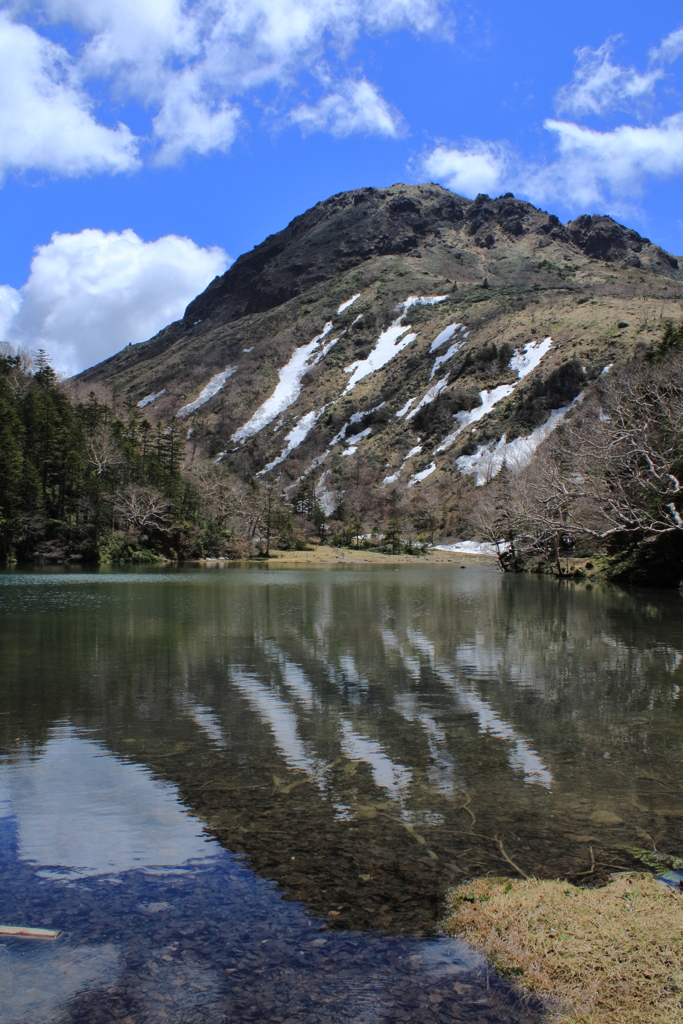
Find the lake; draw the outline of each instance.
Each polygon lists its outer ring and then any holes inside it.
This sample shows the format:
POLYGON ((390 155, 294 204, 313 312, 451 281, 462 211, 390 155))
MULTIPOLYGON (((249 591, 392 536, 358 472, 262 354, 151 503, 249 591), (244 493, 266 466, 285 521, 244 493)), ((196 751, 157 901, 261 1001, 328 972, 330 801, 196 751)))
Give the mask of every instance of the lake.
POLYGON ((539 1019, 537 1006, 523 1004, 466 944, 441 936, 438 924, 447 887, 477 875, 521 873, 597 884, 616 871, 639 866, 629 849, 643 847, 683 855, 682 600, 678 593, 636 592, 501 573, 492 564, 300 568, 266 565, 123 571, 6 571, 0 574, 0 923, 61 929, 55 942, 0 937, 0 1024, 284 1022, 525 1022, 539 1019))

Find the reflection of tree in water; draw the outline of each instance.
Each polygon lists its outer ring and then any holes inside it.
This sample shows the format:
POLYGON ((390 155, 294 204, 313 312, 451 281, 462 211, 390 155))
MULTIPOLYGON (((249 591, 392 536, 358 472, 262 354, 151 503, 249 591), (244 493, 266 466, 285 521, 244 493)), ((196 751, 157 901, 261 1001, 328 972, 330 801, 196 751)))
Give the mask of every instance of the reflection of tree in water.
POLYGON ((598 878, 630 860, 621 847, 644 842, 641 829, 666 848, 681 849, 675 790, 679 766, 677 685, 680 675, 672 594, 649 597, 563 586, 539 579, 501 577, 489 570, 387 569, 334 572, 227 571, 217 576, 123 578, 107 587, 101 582, 4 589, 4 607, 16 627, 5 634, 5 700, 18 714, 0 721, 9 751, 18 735, 39 746, 60 719, 94 730, 109 748, 178 784, 182 796, 227 847, 247 854, 252 867, 339 924, 413 929, 431 925, 447 884, 478 873, 509 870, 503 851, 530 874, 571 876, 590 868, 589 846, 594 846, 598 878), (626 823, 610 827, 592 814, 602 809, 626 823), (22 602, 21 615, 11 613, 13 600, 22 602))

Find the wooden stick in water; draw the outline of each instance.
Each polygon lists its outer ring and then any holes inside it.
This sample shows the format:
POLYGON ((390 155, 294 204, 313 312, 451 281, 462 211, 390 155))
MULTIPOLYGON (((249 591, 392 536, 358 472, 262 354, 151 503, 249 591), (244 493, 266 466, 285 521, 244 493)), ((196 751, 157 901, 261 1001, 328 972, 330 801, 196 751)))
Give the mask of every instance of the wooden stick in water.
POLYGON ((0 935, 19 937, 34 938, 55 939, 61 934, 61 930, 18 926, 0 925, 0 935))

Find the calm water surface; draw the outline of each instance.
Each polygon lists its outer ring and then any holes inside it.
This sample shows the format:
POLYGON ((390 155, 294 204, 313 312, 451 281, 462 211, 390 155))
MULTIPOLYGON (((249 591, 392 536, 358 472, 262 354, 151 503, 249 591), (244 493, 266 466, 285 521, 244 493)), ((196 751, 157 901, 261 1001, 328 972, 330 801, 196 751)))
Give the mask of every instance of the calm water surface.
POLYGON ((517 1022, 537 1020, 464 944, 439 936, 438 922, 445 889, 474 875, 512 873, 511 861, 529 875, 598 882, 615 870, 637 866, 627 848, 640 845, 683 854, 682 598, 677 594, 633 593, 500 575, 493 566, 388 566, 301 570, 267 567, 137 572, 5 572, 0 578, 0 923, 61 928, 56 942, 0 939, 0 1024, 284 1022, 517 1022))

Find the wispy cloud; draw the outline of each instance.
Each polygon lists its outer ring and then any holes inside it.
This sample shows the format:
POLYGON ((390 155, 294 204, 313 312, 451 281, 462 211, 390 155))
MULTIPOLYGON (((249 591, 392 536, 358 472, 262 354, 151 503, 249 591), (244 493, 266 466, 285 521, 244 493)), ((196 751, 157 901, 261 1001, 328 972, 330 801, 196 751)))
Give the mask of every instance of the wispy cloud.
POLYGON ((620 37, 612 37, 596 50, 586 47, 576 50, 577 65, 571 82, 559 90, 555 100, 558 111, 572 114, 579 117, 589 114, 601 115, 611 110, 622 110, 636 102, 653 95, 657 82, 664 77, 664 70, 654 67, 641 74, 634 67, 626 67, 613 63, 612 58, 614 47, 620 37))
POLYGON ((405 133, 405 125, 401 114, 387 103, 373 84, 364 79, 357 81, 347 79, 339 84, 335 91, 326 94, 314 105, 300 105, 290 112, 288 120, 300 127, 303 132, 325 131, 339 137, 360 133, 382 135, 396 138, 405 133))
POLYGON ((665 37, 662 41, 659 47, 651 49, 649 55, 651 62, 660 61, 671 63, 678 59, 683 53, 683 28, 678 28, 665 37))

